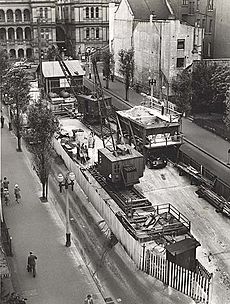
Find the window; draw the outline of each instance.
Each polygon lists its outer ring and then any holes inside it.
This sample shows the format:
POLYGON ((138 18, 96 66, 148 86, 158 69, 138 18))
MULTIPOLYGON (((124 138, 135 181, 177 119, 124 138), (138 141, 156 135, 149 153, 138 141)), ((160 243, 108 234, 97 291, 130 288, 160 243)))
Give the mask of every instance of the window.
POLYGON ((95 29, 93 27, 91 30, 91 38, 94 39, 95 37, 95 29))
POLYGON ((86 37, 88 40, 89 36, 89 32, 90 32, 89 28, 86 28, 86 37))
POLYGON ((204 18, 202 21, 202 28, 206 28, 205 27, 206 20, 204 18))
POLYGON ((96 31, 96 39, 100 38, 99 37, 99 28, 97 28, 96 31))
POLYGON ((94 7, 91 7, 91 18, 94 18, 94 7))
POLYGON ((49 29, 46 29, 46 40, 49 40, 49 29))
POLYGON ((185 40, 183 39, 178 39, 177 42, 177 49, 184 49, 185 47, 185 40))
POLYGON ((208 6, 208 10, 213 10, 213 0, 209 0, 208 6))
POLYGON ((188 15, 186 14, 182 14, 182 19, 183 21, 187 21, 188 15))
POLYGON ((194 14, 195 8, 195 2, 194 1, 189 3, 190 4, 189 7, 189 14, 194 14))
POLYGON ((181 68, 184 67, 185 58, 177 58, 176 68, 177 66, 177 68, 181 68))
POLYGON ((86 17, 88 20, 89 16, 89 9, 90 8, 86 7, 86 17))
POLYGON ((207 51, 207 56, 210 57, 211 57, 211 44, 209 41, 207 51))
POLYGON ((43 18, 43 8, 40 8, 40 18, 43 18))
POLYGON ((95 14, 96 14, 96 18, 99 18, 99 7, 96 7, 95 14))
POLYGON ((188 5, 188 0, 183 0, 182 3, 182 5, 188 5))
POLYGON ((200 0, 197 0, 197 9, 196 7, 197 11, 199 11, 199 8, 200 0))
POLYGON ((49 9, 45 8, 44 13, 45 18, 47 19, 48 17, 48 10, 49 9))
POLYGON ((41 29, 41 38, 44 38, 44 29, 41 29))
POLYGON ((209 22, 209 33, 213 32, 212 31, 212 21, 214 20, 210 19, 209 22))
POLYGON ((202 20, 199 19, 198 18, 196 22, 198 27, 200 27, 200 21, 202 20))

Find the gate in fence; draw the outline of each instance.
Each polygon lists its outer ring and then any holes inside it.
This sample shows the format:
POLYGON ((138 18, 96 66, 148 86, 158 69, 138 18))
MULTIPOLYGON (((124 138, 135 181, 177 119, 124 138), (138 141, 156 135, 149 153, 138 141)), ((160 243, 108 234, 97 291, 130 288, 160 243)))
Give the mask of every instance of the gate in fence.
POLYGON ((172 262, 167 260, 163 257, 155 254, 147 250, 145 256, 145 260, 143 264, 143 271, 161 281, 165 284, 179 291, 195 300, 205 304, 209 304, 209 299, 210 287, 212 278, 212 274, 209 274, 206 270, 201 267, 197 260, 197 266, 195 272, 182 267, 172 262))

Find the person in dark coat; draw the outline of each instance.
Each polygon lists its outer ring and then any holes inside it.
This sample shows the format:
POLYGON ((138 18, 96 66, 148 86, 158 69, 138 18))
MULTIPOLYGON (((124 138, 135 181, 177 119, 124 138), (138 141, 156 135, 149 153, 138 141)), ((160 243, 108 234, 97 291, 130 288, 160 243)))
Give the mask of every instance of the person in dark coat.
POLYGON ((91 294, 87 295, 86 300, 85 298, 84 304, 93 304, 93 299, 91 295, 89 295, 91 294))
POLYGON ((28 272, 32 271, 33 275, 34 278, 36 275, 36 264, 37 256, 35 256, 31 251, 30 254, 28 257, 28 263, 27 268, 28 272))
POLYGON ((9 180, 8 182, 7 177, 4 177, 2 184, 3 184, 3 189, 5 189, 9 190, 9 180))
POLYGON ((4 126, 4 121, 5 119, 3 115, 1 113, 1 128, 5 127, 4 126))

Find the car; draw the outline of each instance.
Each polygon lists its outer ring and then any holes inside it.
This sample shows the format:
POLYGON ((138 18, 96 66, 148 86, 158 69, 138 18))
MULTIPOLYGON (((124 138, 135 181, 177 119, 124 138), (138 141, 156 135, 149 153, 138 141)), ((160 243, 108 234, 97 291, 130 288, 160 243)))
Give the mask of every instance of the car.
POLYGON ((163 168, 167 166, 167 158, 163 155, 159 156, 152 154, 151 156, 150 154, 147 158, 146 164, 147 168, 152 169, 158 169, 163 168))

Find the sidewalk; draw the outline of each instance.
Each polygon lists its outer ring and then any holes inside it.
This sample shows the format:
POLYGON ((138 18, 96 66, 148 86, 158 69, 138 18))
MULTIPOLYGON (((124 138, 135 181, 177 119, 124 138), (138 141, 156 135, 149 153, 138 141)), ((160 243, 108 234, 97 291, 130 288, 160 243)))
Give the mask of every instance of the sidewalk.
POLYGON ((12 237, 13 256, 12 263, 12 274, 13 284, 16 290, 20 292, 28 299, 27 304, 81 304, 89 293, 93 295, 94 304, 102 304, 104 301, 80 255, 77 249, 73 244, 70 248, 65 247, 65 228, 51 202, 41 203, 39 198, 40 194, 40 183, 32 170, 27 158, 23 153, 16 152, 16 140, 13 134, 5 126, 2 130, 2 152, 2 177, 7 176, 10 182, 10 189, 11 201, 8 207, 4 207, 5 219, 12 237), (31 250, 38 256, 37 267, 37 275, 35 279, 26 270, 27 257, 31 250), (22 199, 22 204, 18 204, 14 201, 13 192, 14 183, 18 183, 21 189, 22 199))

